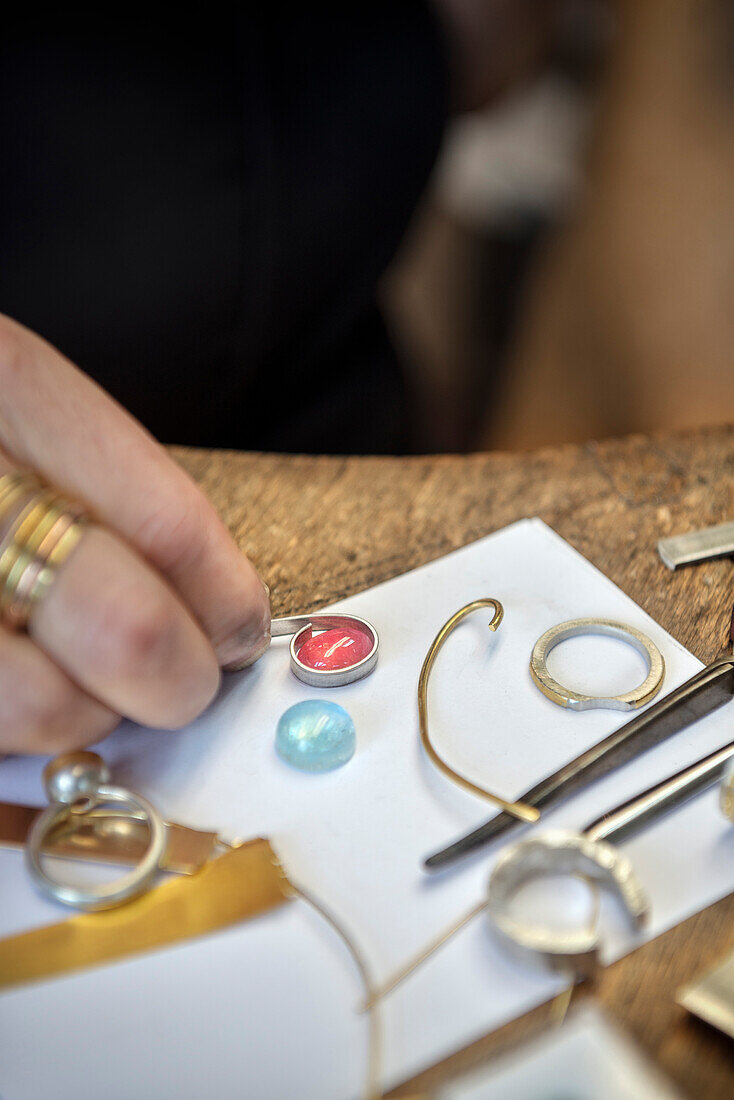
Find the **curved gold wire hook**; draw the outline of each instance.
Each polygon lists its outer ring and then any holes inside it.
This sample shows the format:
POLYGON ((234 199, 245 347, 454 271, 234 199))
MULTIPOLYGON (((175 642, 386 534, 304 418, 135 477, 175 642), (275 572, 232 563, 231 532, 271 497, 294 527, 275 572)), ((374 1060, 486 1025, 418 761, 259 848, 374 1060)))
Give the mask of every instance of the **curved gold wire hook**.
POLYGON ((421 741, 427 754, 435 766, 451 779, 468 791, 494 803, 504 811, 525 822, 536 822, 540 816, 540 812, 534 807, 520 801, 508 801, 473 782, 460 774, 444 761, 431 742, 428 730, 427 688, 430 674, 437 655, 445 640, 462 620, 475 610, 490 606, 494 608, 494 615, 489 624, 489 629, 495 631, 502 621, 504 610, 500 602, 492 598, 480 598, 461 608, 446 622, 437 635, 428 651, 421 670, 418 685, 418 701, 419 723, 421 741))

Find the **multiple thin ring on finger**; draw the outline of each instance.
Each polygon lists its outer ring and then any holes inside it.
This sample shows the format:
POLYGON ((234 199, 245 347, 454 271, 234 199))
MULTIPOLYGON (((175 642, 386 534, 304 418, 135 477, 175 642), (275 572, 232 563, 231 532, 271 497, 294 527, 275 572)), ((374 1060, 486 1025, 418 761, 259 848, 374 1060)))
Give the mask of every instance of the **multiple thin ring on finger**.
MULTIPOLYGON (((24 517, 36 530, 20 554, 16 548, 7 556, 7 580, 0 578, 6 612, 0 615, 0 752, 56 753, 84 747, 103 739, 123 717, 148 728, 171 730, 185 727, 207 707, 217 693, 222 670, 249 664, 267 649, 270 638, 270 602, 254 568, 235 543, 215 509, 182 466, 128 412, 50 344, 10 318, 0 315, 0 476, 32 469, 33 490, 69 495, 54 504, 56 518, 31 511, 24 517), (89 507, 89 517, 61 518, 75 499, 89 507), (61 541, 63 527, 82 535, 59 563, 74 534, 61 541), (61 543, 51 558, 46 536, 61 543)), ((6 483, 0 541, 15 522, 30 484, 6 483)))
POLYGON ((130 543, 79 503, 43 481, 37 474, 21 471, 0 448, 0 751, 58 752, 95 743, 111 731, 123 716, 152 728, 177 729, 189 723, 210 703, 218 688, 220 673, 214 650, 200 624, 173 587, 130 543))
POLYGON ((78 544, 83 534, 86 512, 83 506, 44 486, 35 475, 25 472, 0 475, 0 620, 7 629, 26 630, 34 605, 50 590, 56 571, 66 561, 78 544))

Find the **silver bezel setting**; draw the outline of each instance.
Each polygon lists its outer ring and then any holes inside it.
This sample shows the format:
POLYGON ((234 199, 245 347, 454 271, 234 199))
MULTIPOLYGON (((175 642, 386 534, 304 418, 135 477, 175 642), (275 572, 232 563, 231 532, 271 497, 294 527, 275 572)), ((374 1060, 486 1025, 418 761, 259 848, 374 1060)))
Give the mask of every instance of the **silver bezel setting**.
POLYGON ((308 616, 292 616, 272 620, 270 633, 275 637, 292 634, 289 647, 291 670, 298 679, 310 686, 320 688, 342 687, 366 677, 373 672, 378 660, 379 638, 376 630, 370 622, 356 615, 318 613, 308 616), (346 668, 329 670, 314 669, 304 664, 298 656, 300 647, 313 636, 314 630, 320 631, 333 628, 355 629, 371 638, 373 644, 368 654, 358 662, 346 668))

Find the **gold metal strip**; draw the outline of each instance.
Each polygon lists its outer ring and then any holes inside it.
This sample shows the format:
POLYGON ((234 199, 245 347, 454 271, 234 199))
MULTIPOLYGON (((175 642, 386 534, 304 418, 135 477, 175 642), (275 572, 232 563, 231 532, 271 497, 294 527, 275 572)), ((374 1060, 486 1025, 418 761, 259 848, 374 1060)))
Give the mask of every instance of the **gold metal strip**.
POLYGON ((65 921, 0 940, 0 989, 65 974, 196 937, 236 923, 281 905, 294 895, 285 874, 267 839, 256 838, 209 862, 195 876, 169 880, 123 906, 99 912, 82 914, 65 921))

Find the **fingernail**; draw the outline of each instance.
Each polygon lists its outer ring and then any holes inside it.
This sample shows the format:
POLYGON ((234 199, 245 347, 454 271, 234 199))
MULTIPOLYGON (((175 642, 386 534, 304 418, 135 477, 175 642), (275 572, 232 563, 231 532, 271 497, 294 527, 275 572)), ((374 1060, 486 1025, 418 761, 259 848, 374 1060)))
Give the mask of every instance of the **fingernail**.
POLYGON ((252 650, 249 656, 244 658, 227 663, 223 667, 223 672, 235 672, 240 671, 252 665, 266 652, 270 645, 270 633, 262 639, 260 644, 252 650))
POLYGON ((239 671, 255 663, 268 649, 271 641, 270 626, 270 609, 267 605, 260 623, 253 628, 252 622, 248 624, 242 631, 229 639, 221 648, 220 655, 220 660, 223 670, 227 672, 239 671), (229 657, 233 652, 238 653, 236 657, 229 657))

